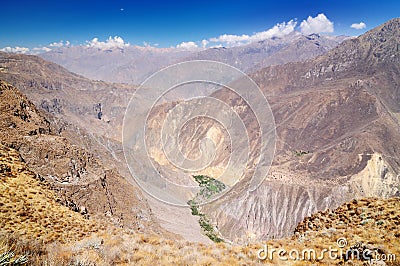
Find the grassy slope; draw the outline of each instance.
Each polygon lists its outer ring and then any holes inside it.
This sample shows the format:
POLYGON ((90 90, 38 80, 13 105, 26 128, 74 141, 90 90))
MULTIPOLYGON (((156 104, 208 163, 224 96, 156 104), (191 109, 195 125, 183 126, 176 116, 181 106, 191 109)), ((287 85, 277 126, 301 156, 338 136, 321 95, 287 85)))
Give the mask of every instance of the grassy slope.
MULTIPOLYGON (((244 246, 239 246, 222 243, 209 245, 164 239, 154 235, 145 235, 134 233, 101 223, 96 220, 87 220, 81 215, 59 204, 53 192, 40 182, 20 159, 18 153, 13 149, 0 145, 0 211, 0 225, 3 232, 0 236, 0 245, 2 250, 15 250, 18 256, 29 252, 30 265, 39 265, 45 261, 49 265, 93 265, 143 265, 155 264, 166 265, 176 264, 181 265, 250 265, 262 263, 283 264, 277 259, 270 261, 259 261, 256 256, 263 243, 251 244, 244 246)), ((400 198, 394 198, 385 200, 372 198, 347 203, 335 210, 317 213, 300 223, 293 238, 267 241, 268 245, 276 248, 295 249, 314 248, 318 250, 336 245, 336 240, 340 237, 345 237, 350 245, 360 242, 374 246, 388 253, 400 254, 400 238, 399 217, 400 198)), ((324 260, 312 262, 318 265, 337 264, 341 262, 324 260)), ((308 261, 291 263, 294 265, 310 265, 308 261)), ((356 265, 363 262, 355 262, 356 265)))
POLYGON ((0 227, 6 232, 18 232, 20 235, 46 243, 56 240, 63 242, 74 240, 78 240, 92 232, 97 231, 100 227, 91 221, 84 219, 83 216, 58 203, 54 193, 44 184, 35 178, 35 174, 28 170, 25 164, 20 161, 18 153, 14 150, 1 145, 0 148, 0 211, 0 227))

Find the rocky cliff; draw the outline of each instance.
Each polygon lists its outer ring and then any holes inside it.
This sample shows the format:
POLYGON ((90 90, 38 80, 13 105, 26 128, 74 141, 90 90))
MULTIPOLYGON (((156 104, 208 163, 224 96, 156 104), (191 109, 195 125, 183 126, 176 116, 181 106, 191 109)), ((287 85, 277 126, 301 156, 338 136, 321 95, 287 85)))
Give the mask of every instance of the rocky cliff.
POLYGON ((204 211, 210 215, 221 232, 230 239, 248 234, 255 235, 262 239, 286 236, 303 217, 316 211, 334 207, 348 199, 368 196, 385 197, 399 195, 399 184, 400 162, 398 156, 398 150, 400 146, 399 114, 400 76, 400 56, 398 44, 400 39, 400 19, 395 19, 355 39, 348 40, 326 54, 304 63, 292 63, 280 66, 266 68, 251 75, 264 92, 272 107, 277 127, 277 148, 273 166, 265 182, 254 192, 241 191, 241 184, 233 188, 237 193, 228 194, 223 200, 204 207, 204 211))
MULTIPOLYGON (((155 221, 150 209, 140 190, 132 186, 120 175, 115 166, 107 164, 105 158, 71 142, 71 131, 67 137, 62 135, 50 121, 57 121, 54 117, 41 111, 18 90, 4 81, 0 81, 0 122, 1 126, 0 139, 3 144, 18 151, 21 161, 27 164, 36 175, 37 179, 45 183, 55 191, 62 204, 88 218, 92 217, 107 220, 119 226, 141 231, 163 232, 155 221)), ((81 130, 82 136, 86 136, 81 130)))

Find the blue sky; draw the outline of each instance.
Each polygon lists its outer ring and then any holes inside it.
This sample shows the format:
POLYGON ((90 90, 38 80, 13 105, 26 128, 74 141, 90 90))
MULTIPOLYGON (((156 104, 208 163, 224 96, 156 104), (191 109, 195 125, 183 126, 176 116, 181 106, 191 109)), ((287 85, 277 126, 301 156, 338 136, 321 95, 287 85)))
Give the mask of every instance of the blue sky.
POLYGON ((18 5, 11 1, 4 1, 1 6, 2 22, 0 26, 0 47, 11 46, 30 47, 47 46, 51 43, 68 40, 73 45, 83 44, 87 41, 97 37, 99 41, 104 41, 110 36, 121 36, 125 41, 133 45, 141 45, 145 42, 153 45, 157 44, 161 47, 175 46, 182 42, 195 42, 200 46, 201 41, 226 34, 251 36, 255 33, 266 31, 278 23, 294 21, 296 30, 301 30, 300 24, 310 16, 314 18, 319 14, 324 14, 329 22, 333 23, 333 33, 328 29, 328 34, 341 35, 358 35, 392 18, 400 16, 400 0, 363 1, 347 0, 328 0, 244 1, 238 2, 233 0, 174 1, 99 1, 62 1, 18 1, 18 5), (367 27, 358 30, 350 27, 353 23, 365 23, 367 27))

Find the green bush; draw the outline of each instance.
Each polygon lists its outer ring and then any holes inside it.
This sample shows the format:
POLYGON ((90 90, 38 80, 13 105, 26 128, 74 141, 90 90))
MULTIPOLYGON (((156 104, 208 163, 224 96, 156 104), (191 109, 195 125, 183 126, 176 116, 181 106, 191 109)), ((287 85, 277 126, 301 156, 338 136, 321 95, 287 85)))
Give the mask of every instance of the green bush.
POLYGON ((189 207, 190 205, 191 210, 191 214, 194 215, 200 215, 200 213, 198 209, 198 207, 194 200, 189 200, 188 203, 189 207))
POLYGON ((301 157, 302 156, 311 153, 308 151, 296 150, 292 153, 297 157, 301 157))
POLYGON ((206 176, 201 175, 199 176, 193 176, 198 183, 201 188, 200 192, 196 195, 195 199, 189 200, 187 203, 190 207, 192 215, 199 216, 199 224, 205 233, 205 235, 213 241, 217 243, 219 242, 223 242, 223 239, 219 237, 217 233, 207 217, 206 218, 205 214, 200 212, 198 204, 196 200, 201 196, 202 197, 210 198, 211 196, 216 194, 220 192, 226 188, 225 184, 213 178, 206 176))
POLYGON ((209 199, 214 195, 215 195, 226 189, 226 185, 223 183, 213 178, 207 176, 201 175, 197 175, 199 176, 193 176, 194 178, 201 188, 200 191, 197 196, 200 196, 209 199))

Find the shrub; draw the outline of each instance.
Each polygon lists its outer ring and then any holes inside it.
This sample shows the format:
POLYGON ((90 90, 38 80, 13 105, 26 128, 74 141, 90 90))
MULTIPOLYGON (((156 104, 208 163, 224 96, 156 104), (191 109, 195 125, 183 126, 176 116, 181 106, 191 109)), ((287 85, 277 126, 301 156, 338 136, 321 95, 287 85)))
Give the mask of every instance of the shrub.
POLYGON ((23 255, 19 256, 15 259, 15 253, 12 251, 7 251, 0 254, 0 266, 12 265, 14 266, 23 265, 27 263, 28 261, 27 255, 23 255))

